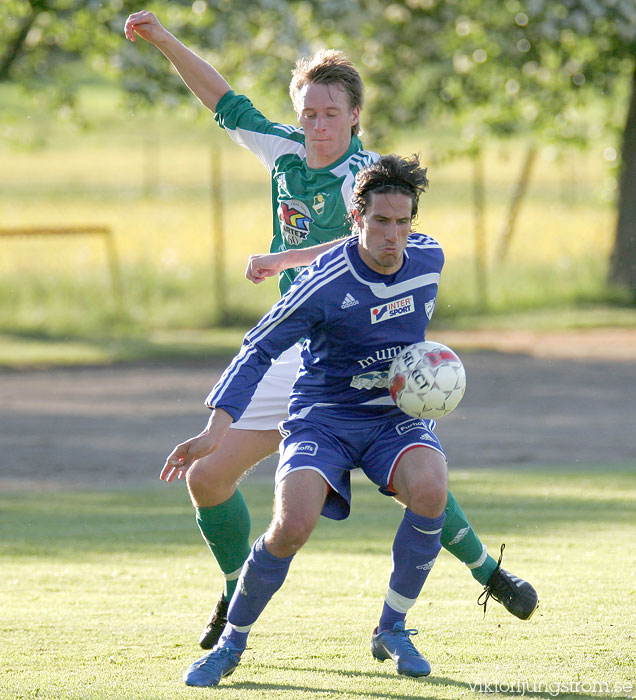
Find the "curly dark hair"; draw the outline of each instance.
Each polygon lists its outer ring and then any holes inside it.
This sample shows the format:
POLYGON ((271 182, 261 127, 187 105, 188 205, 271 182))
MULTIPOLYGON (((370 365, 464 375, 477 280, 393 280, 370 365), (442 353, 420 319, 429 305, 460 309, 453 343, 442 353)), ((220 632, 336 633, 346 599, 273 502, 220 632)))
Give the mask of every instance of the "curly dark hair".
POLYGON ((429 183, 427 177, 427 169, 420 167, 419 159, 417 155, 406 158, 391 154, 382 157, 377 161, 361 170, 356 177, 351 202, 351 211, 357 211, 361 216, 365 213, 372 193, 403 193, 412 198, 412 219, 417 215, 420 194, 425 191, 429 183))

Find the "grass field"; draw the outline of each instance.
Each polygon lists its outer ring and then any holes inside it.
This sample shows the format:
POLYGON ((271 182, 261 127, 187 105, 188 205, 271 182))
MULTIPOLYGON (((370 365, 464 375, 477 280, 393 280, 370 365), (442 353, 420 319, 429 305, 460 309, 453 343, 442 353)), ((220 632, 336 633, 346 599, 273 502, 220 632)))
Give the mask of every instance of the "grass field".
MULTIPOLYGON (((248 254, 268 249, 271 213, 268 176, 254 156, 232 144, 205 114, 195 120, 183 114, 145 113, 122 108, 120 95, 110 87, 86 87, 81 94, 79 113, 89 127, 85 128, 28 100, 16 89, 2 87, 0 115, 0 159, 0 202, 4 227, 102 224, 113 230, 123 273, 124 308, 116 309, 102 241, 87 238, 3 238, 0 254, 0 330, 18 337, 36 334, 54 340, 85 335, 143 337, 154 330, 212 328, 219 321, 219 298, 215 291, 213 227, 218 214, 210 204, 210 159, 213 146, 221 151, 224 210, 225 264, 229 292, 225 301, 232 322, 245 328, 278 297, 273 279, 255 288, 242 278, 248 254)), ((431 130, 401 134, 391 148, 402 153, 419 152, 430 167, 431 190, 424 196, 418 228, 439 238, 448 256, 436 316, 449 319, 479 310, 486 298, 489 313, 498 313, 536 308, 563 308, 617 300, 605 284, 607 260, 613 242, 614 212, 611 203, 616 187, 612 159, 613 138, 602 133, 589 151, 541 149, 505 265, 494 264, 506 210, 523 159, 525 143, 488 143, 485 161, 485 256, 490 265, 488 289, 478 291, 475 270, 475 243, 472 202, 473 172, 470 160, 436 161, 435 148, 449 134, 431 130)))
MULTIPOLYGON (((634 697, 636 572, 636 464, 459 471, 451 474, 451 487, 493 554, 506 541, 506 567, 534 582, 541 597, 540 609, 529 622, 518 621, 492 602, 485 618, 475 603, 481 587, 448 555, 443 552, 408 623, 421 631, 415 642, 433 664, 432 676, 423 682, 397 677, 391 663, 374 663, 368 649, 369 637, 377 619, 388 578, 391 540, 400 517, 399 509, 367 483, 355 480, 352 518, 343 523, 321 522, 311 541, 296 558, 287 581, 254 628, 247 653, 235 674, 215 691, 188 689, 180 682, 183 669, 198 656, 196 637, 221 587, 221 579, 195 528, 187 496, 181 486, 141 487, 126 490, 3 494, 0 498, 3 584, 0 588, 2 659, 0 670, 0 699, 175 699, 217 695, 228 698, 396 700, 400 698, 463 699, 489 687, 489 698, 523 693, 534 697, 589 698, 634 697)), ((271 485, 252 476, 243 487, 252 512, 254 537, 266 527, 271 509, 271 485)))

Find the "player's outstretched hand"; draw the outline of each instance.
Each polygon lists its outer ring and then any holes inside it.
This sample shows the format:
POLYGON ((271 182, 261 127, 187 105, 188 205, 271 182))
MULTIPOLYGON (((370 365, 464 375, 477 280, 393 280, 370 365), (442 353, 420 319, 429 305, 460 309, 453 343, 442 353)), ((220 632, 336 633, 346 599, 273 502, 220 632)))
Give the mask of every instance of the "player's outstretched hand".
POLYGON ((125 24, 124 31, 126 38, 133 42, 136 42, 136 34, 153 44, 157 43, 161 37, 167 33, 165 29, 153 13, 146 11, 139 11, 129 15, 125 24))
POLYGON ((274 276, 278 274, 289 267, 285 262, 284 254, 277 253, 254 255, 249 257, 245 273, 246 278, 256 284, 263 282, 266 278, 274 276))
POLYGON ((214 443, 210 443, 205 434, 203 434, 192 438, 176 446, 168 457, 160 474, 160 479, 169 482, 175 479, 182 479, 186 474, 188 469, 192 466, 193 462, 211 453, 214 449, 214 443))
POLYGON ((232 417, 222 409, 215 409, 212 414, 207 426, 200 434, 185 441, 176 446, 166 460, 160 475, 160 479, 168 482, 184 478, 188 470, 194 462, 214 452, 219 446, 232 421, 232 417))

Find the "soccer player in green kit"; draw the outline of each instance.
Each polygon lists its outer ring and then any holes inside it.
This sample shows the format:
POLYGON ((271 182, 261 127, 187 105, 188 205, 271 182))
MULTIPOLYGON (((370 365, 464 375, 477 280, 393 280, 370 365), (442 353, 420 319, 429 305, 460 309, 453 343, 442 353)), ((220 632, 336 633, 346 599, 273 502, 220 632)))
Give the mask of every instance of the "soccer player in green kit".
MULTIPOLYGON (((364 87, 357 70, 341 52, 328 50, 298 61, 292 73, 290 95, 300 126, 273 123, 260 113, 245 96, 236 95, 224 77, 175 38, 151 12, 141 11, 129 15, 125 27, 126 38, 134 42, 137 35, 154 45, 168 58, 189 88, 212 113, 234 142, 252 151, 269 172, 272 186, 273 230, 270 252, 297 251, 297 266, 308 265, 315 255, 309 248, 349 235, 347 209, 356 173, 379 158, 379 154, 364 150, 358 135, 364 87)), ((248 509, 236 483, 254 465, 277 450, 280 441, 279 422, 287 417, 287 403, 299 363, 299 347, 294 347, 280 355, 260 383, 248 409, 226 434, 218 450, 197 462, 188 470, 165 466, 160 475, 165 482, 186 477, 199 528, 225 576, 225 589, 198 642, 205 650, 213 647, 225 626, 227 607, 243 564, 250 552, 250 519, 248 509)), ((467 566, 475 579, 485 587, 484 594, 502 603, 508 611, 522 620, 531 617, 539 602, 532 585, 504 570, 487 552, 454 497, 449 491, 441 540, 442 546, 467 566)), ((299 271, 294 268, 281 272, 278 283, 283 293, 299 271)))

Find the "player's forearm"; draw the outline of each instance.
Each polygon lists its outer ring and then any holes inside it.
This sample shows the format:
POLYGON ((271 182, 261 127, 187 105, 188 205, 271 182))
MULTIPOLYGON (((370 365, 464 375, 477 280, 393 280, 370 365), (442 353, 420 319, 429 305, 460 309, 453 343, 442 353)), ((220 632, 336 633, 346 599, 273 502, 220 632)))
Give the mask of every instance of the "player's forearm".
POLYGON ((203 432, 220 442, 233 421, 232 416, 221 407, 213 409, 206 426, 203 432))
POLYGON ((187 86, 203 104, 212 111, 216 111, 216 106, 223 95, 232 88, 229 84, 213 67, 183 44, 173 35, 166 31, 160 40, 156 41, 155 45, 173 65, 187 86))
POLYGON ((328 250, 338 243, 345 239, 343 238, 336 240, 305 248, 290 249, 284 253, 285 257, 286 268, 308 266, 320 255, 328 250))

